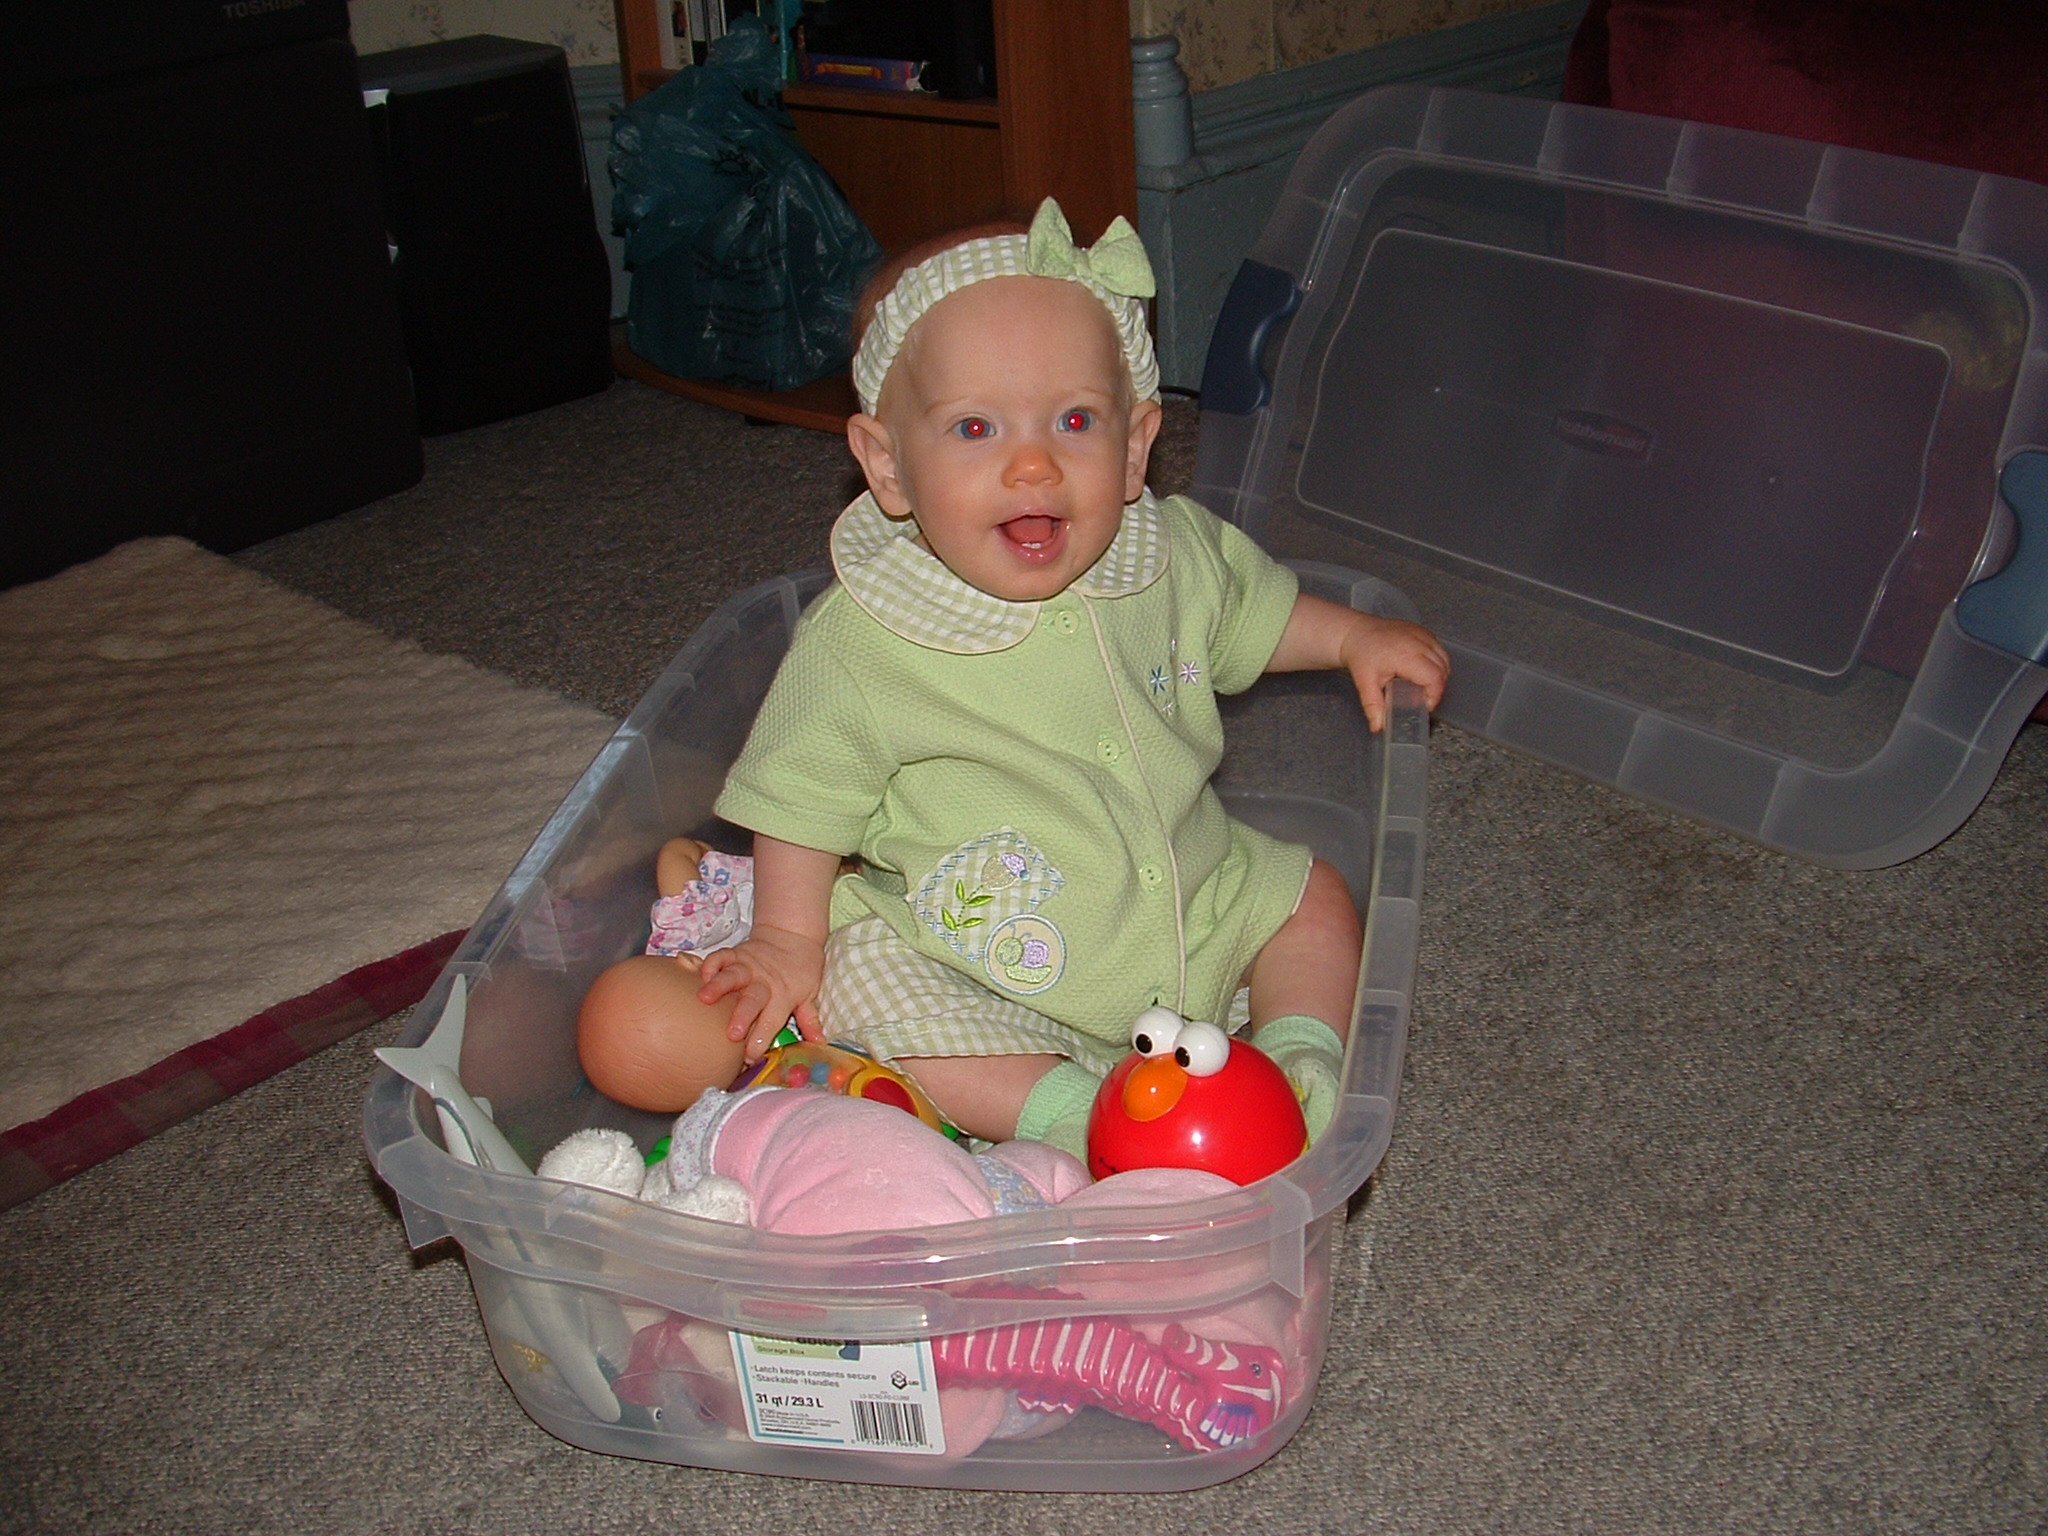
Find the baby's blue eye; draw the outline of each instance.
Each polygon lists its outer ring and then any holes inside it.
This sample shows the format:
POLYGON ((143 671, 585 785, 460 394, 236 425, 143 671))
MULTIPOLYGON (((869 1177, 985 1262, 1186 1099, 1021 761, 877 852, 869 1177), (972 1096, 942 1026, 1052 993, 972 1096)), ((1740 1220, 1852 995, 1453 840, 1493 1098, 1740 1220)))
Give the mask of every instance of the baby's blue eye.
POLYGON ((954 429, 957 435, 968 440, 982 440, 989 436, 992 431, 990 423, 980 418, 967 418, 956 424, 954 429))
POLYGON ((1064 414, 1061 419, 1061 429, 1068 432, 1084 432, 1093 425, 1092 413, 1082 409, 1074 409, 1064 414))

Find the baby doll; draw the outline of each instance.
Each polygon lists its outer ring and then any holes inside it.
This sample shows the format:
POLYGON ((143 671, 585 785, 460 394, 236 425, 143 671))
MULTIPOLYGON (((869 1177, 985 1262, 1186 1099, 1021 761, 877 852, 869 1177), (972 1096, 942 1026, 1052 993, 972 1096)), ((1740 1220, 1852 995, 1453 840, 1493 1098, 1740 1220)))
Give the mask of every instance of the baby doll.
POLYGON ((1220 1022, 1244 985, 1256 1039, 1301 1094, 1312 1136, 1334 1113, 1361 941, 1352 897, 1333 868, 1228 818, 1209 783, 1224 748, 1216 701, 1269 671, 1346 668, 1375 730, 1393 677, 1413 680, 1434 705, 1447 678, 1448 655, 1427 631, 1300 595, 1292 573, 1191 500, 1152 497, 1143 475, 1161 412, 1142 299, 1154 291, 1142 244, 1121 219, 1092 250, 1079 250, 1050 199, 1029 229, 944 239, 883 273, 853 369, 863 408, 847 432, 870 489, 840 516, 830 541, 838 581, 806 611, 716 810, 755 834, 756 906, 752 936, 705 959, 701 1001, 733 1004, 730 1025, 755 1057, 787 1018, 860 1045, 914 1077, 952 1123, 994 1142, 1022 1134, 1080 1153, 1096 1084, 1123 1054, 1133 1018, 1150 1004, 1220 1022))
POLYGON ((747 861, 718 853, 699 841, 685 837, 669 840, 657 855, 656 879, 658 894, 646 953, 624 959, 600 974, 589 990, 578 1014, 578 1057, 591 1084, 622 1105, 672 1115, 689 1107, 706 1088, 726 1088, 740 1072, 744 1058, 742 1043, 727 1033, 734 1007, 728 999, 706 1003, 700 999, 702 956, 745 935, 752 918, 752 885, 744 868, 747 861))
POLYGON ((745 940, 752 922, 752 859, 719 853, 698 840, 680 836, 663 845, 656 862, 658 898, 650 913, 651 933, 643 953, 612 965, 590 986, 578 1014, 578 1057, 590 1082, 616 1101, 644 1110, 672 1115, 688 1108, 707 1090, 760 1081, 782 1086, 817 1084, 841 1093, 894 1105, 938 1130, 946 1126, 914 1082, 863 1055, 788 1031, 776 1038, 777 1047, 743 1073, 745 1059, 740 1036, 730 1030, 731 1002, 704 1003, 700 998, 702 956, 745 940))

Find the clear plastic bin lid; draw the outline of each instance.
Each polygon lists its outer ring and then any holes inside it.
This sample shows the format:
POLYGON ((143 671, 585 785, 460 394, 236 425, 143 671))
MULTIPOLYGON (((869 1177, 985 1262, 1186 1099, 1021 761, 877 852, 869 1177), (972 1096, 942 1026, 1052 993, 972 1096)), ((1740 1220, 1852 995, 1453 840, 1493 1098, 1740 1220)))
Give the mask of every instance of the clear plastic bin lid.
POLYGON ((1970 815, 2048 678, 2048 360, 2038 318, 2048 283, 2048 189, 2011 179, 1673 120, 1428 87, 1394 87, 1364 95, 1331 119, 1307 148, 1220 316, 1205 371, 1198 495, 1280 554, 1356 565, 1401 587, 1451 646, 1456 674, 1441 713, 1452 722, 1791 853, 1840 867, 1875 867, 1924 852, 1970 815))

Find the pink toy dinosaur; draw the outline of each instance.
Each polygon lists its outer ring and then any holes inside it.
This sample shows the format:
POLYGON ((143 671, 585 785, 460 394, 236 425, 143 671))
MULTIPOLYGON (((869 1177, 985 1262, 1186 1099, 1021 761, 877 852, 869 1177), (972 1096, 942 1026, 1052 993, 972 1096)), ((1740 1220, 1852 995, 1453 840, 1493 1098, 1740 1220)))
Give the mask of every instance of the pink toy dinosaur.
POLYGON ((1244 1444, 1272 1425, 1283 1397, 1282 1358, 1272 1349, 1246 1344, 1230 1345, 1195 1337, 1171 1323, 1157 1346, 1125 1322, 1107 1318, 1073 1318, 1037 1321, 933 1339, 933 1355, 941 1386, 1001 1386, 1016 1391, 1020 1404, 1035 1411, 1072 1413, 1088 1405, 1156 1426, 1193 1451, 1228 1450, 1244 1444))

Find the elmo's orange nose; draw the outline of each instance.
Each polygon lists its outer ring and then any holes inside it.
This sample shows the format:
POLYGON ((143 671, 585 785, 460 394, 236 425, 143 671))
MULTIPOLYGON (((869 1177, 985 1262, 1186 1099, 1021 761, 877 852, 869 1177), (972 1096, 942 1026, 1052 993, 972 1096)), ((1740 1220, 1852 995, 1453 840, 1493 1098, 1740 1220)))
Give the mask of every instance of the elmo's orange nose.
POLYGON ((1131 1119, 1142 1122, 1156 1119, 1166 1114, 1180 1101, 1189 1077, 1170 1054, 1143 1060, 1126 1078, 1122 1096, 1124 1110, 1131 1119))

